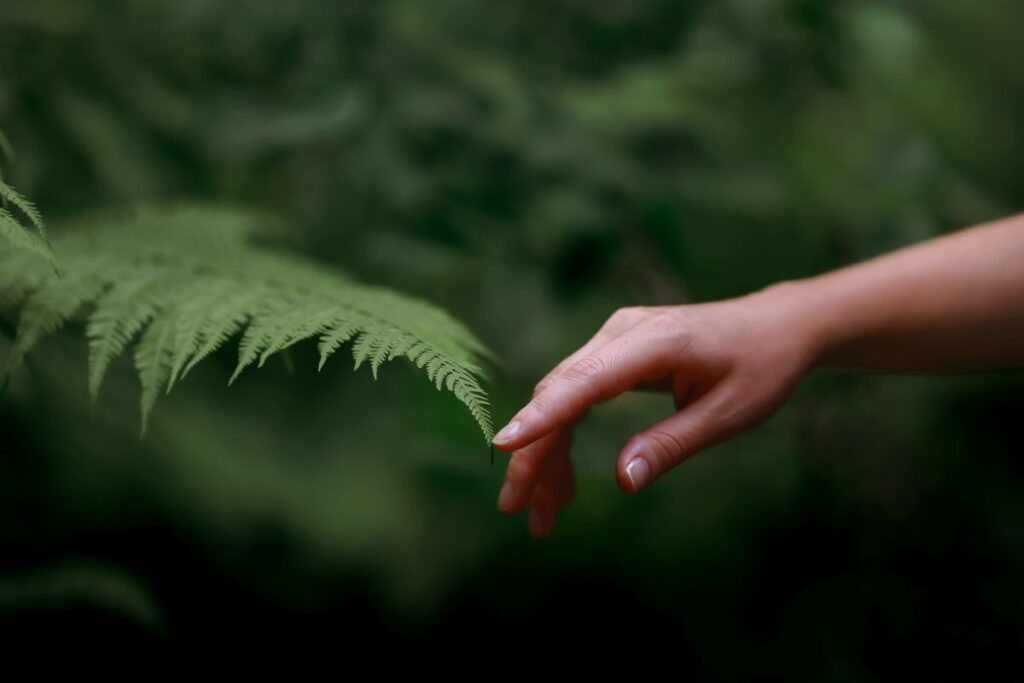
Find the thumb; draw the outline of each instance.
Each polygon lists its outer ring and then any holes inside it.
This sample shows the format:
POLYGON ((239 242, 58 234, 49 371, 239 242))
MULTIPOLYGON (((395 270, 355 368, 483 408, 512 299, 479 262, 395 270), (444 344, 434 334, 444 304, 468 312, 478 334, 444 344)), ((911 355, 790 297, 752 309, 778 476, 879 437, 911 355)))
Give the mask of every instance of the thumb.
POLYGON ((631 438, 620 455, 617 463, 616 474, 619 485, 626 493, 635 494, 687 458, 737 433, 731 420, 727 419, 728 411, 724 410, 724 393, 719 389, 707 394, 681 411, 655 424, 631 438))

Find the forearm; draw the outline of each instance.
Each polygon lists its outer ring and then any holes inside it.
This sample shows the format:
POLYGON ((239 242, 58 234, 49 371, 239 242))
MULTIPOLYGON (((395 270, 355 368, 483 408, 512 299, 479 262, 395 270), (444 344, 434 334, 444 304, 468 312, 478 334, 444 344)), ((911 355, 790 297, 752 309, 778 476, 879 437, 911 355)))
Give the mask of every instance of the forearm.
POLYGON ((785 324, 791 325, 807 346, 811 364, 819 366, 894 371, 959 371, 1024 366, 1024 215, 966 230, 818 277, 785 283, 760 293, 777 304, 784 313, 785 324))

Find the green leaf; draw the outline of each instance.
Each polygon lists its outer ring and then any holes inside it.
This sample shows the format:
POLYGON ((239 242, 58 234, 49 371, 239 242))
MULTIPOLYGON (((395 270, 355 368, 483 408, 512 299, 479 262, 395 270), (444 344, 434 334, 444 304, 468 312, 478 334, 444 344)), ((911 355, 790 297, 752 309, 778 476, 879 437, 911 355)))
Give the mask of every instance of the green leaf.
POLYGON ((384 363, 404 357, 423 371, 439 390, 447 390, 466 406, 488 441, 493 435, 488 400, 481 384, 483 373, 478 361, 488 354, 478 339, 445 312, 427 303, 384 289, 365 286, 310 262, 254 246, 249 238, 266 220, 266 216, 222 207, 183 206, 146 209, 95 220, 54 240, 61 257, 61 275, 46 270, 47 254, 10 238, 8 247, 0 246, 0 302, 21 307, 21 318, 8 369, 14 369, 39 339, 59 328, 80 310, 88 311, 86 325, 90 354, 89 389, 96 397, 106 372, 119 355, 134 344, 134 360, 142 385, 142 419, 144 432, 160 393, 167 392, 202 360, 240 333, 239 358, 231 383, 249 366, 261 366, 271 357, 305 340, 318 339, 320 368, 349 340, 356 368, 368 363, 375 379, 384 363))

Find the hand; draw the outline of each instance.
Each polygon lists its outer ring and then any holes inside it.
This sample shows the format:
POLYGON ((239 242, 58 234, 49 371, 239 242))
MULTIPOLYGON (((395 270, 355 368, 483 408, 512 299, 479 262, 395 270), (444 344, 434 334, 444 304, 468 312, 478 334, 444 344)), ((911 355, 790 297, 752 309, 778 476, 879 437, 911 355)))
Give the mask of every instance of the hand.
POLYGON ((664 388, 673 392, 677 412, 629 439, 617 460, 616 475, 620 487, 630 495, 644 488, 679 463, 706 448, 759 424, 779 407, 815 359, 812 335, 799 328, 798 305, 777 292, 785 286, 729 301, 702 305, 623 309, 616 312, 588 343, 561 363, 537 385, 533 398, 496 437, 493 444, 502 450, 513 451, 497 507, 508 515, 529 507, 529 530, 536 538, 547 536, 554 528, 558 510, 572 498, 574 487, 569 454, 573 427, 595 403, 612 398, 634 388, 664 388))

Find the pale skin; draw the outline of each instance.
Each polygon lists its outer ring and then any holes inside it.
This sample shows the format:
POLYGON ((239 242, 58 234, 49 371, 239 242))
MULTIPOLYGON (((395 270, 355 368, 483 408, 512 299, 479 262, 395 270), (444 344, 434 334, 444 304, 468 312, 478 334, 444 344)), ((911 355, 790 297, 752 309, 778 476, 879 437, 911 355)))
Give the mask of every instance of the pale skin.
POLYGON ((783 404, 807 372, 819 368, 896 372, 958 372, 1024 367, 1024 214, 972 228, 817 277, 781 283, 740 298, 706 304, 627 308, 616 311, 589 341, 563 361, 538 384, 532 399, 494 439, 495 447, 512 452, 497 508, 508 515, 527 510, 530 534, 543 538, 553 531, 559 510, 573 498, 574 484, 569 454, 573 429, 593 405, 638 388, 659 388, 673 393, 677 411, 630 438, 617 459, 615 473, 619 486, 630 495, 643 490, 689 457, 762 423, 783 404))

